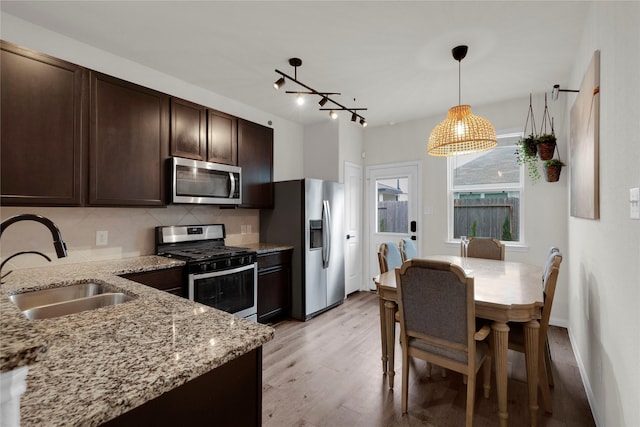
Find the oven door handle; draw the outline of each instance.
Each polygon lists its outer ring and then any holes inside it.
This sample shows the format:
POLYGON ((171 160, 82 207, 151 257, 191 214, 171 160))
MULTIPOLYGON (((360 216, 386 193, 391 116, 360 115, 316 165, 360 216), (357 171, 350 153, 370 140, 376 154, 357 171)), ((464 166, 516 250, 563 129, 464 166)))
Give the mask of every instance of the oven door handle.
POLYGON ((195 277, 195 280, 221 276, 226 275, 232 274, 252 269, 256 268, 256 263, 238 267, 237 268, 221 270, 205 273, 199 274, 201 273, 193 273, 188 276, 195 277))

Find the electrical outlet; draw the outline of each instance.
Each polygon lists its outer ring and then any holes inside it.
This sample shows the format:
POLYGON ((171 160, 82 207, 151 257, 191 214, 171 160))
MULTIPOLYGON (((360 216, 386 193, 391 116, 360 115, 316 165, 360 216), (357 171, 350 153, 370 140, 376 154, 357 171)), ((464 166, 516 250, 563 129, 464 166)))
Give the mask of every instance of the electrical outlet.
POLYGON ((241 234, 247 234, 247 226, 245 225, 241 225, 241 234))
POLYGON ((108 243, 108 231, 104 230, 105 231, 96 231, 96 246, 106 246, 108 243))
POLYGON ((246 226, 246 233, 248 234, 252 233, 252 227, 250 224, 246 226))

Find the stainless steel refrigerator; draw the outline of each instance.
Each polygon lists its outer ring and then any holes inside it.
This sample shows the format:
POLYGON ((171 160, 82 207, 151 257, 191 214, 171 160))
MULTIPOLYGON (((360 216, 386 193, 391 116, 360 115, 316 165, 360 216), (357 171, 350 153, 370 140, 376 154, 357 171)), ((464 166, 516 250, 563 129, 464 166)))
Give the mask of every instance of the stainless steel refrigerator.
POLYGON ((274 182, 274 209, 261 209, 260 216, 260 238, 263 242, 293 245, 292 274, 292 302, 291 311, 292 317, 301 320, 307 320, 343 302, 345 294, 344 259, 345 234, 344 229, 344 184, 322 180, 305 178, 300 180, 274 182))

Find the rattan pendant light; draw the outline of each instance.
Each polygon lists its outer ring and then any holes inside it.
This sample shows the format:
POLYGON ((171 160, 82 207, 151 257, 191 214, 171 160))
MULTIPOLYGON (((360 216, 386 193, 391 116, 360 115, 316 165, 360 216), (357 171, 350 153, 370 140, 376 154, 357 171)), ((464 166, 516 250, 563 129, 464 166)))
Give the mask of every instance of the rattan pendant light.
MULTIPOLYGON (((489 121, 473 114, 469 105, 457 105, 449 110, 446 118, 432 130, 428 142, 428 154, 434 156, 449 156, 489 150, 496 147, 497 141, 495 129, 489 121)), ((460 104, 460 62, 465 57, 468 50, 468 46, 462 45, 452 49, 452 55, 459 63, 459 104, 460 104)))

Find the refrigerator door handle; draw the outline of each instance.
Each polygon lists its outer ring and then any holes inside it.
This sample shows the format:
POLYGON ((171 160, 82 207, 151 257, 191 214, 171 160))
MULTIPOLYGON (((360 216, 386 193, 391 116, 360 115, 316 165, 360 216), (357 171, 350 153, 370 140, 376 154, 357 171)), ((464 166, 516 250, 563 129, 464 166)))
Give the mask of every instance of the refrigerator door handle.
POLYGON ((329 201, 324 199, 323 203, 322 222, 323 229, 322 236, 322 245, 323 268, 328 268, 330 260, 331 252, 331 215, 329 201))

